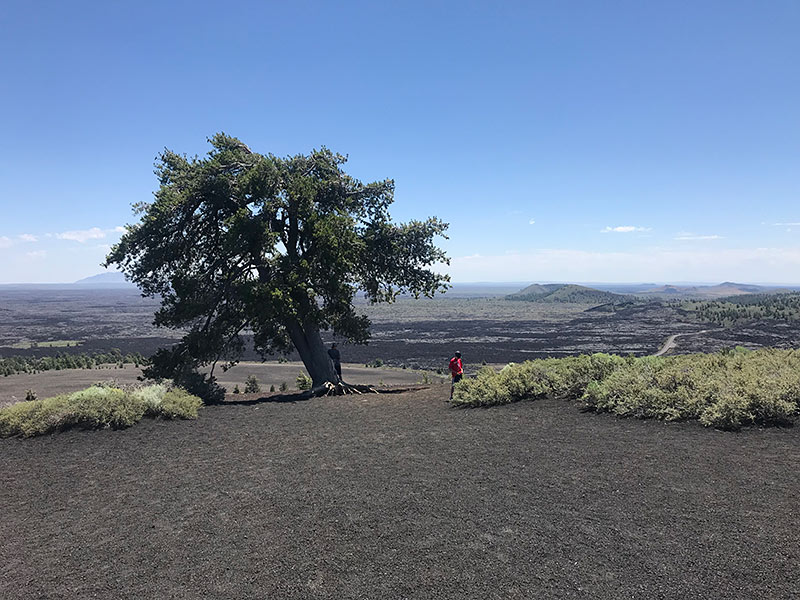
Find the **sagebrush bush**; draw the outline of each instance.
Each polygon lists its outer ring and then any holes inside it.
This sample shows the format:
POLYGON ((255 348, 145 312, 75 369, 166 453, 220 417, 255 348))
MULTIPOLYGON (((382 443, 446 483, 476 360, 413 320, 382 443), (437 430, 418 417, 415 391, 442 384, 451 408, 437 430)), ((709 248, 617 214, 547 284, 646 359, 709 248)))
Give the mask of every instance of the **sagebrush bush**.
POLYGON ((83 390, 42 400, 22 402, 0 409, 0 437, 18 436, 28 437, 74 427, 95 428, 126 428, 136 423, 144 416, 171 418, 196 418, 203 401, 180 388, 171 388, 162 384, 127 390, 111 386, 95 385, 83 390))
POLYGON ((179 388, 168 389, 164 396, 159 407, 159 412, 157 416, 170 419, 192 419, 197 418, 199 409, 203 404, 202 400, 179 388))
POLYGON ((147 415, 152 416, 158 415, 162 401, 169 388, 164 384, 155 384, 134 389, 132 392, 133 397, 145 403, 147 415))
POLYGON ((698 420, 705 425, 725 429, 737 429, 745 425, 776 425, 791 424, 800 412, 800 351, 767 349, 752 351, 739 348, 719 353, 664 357, 625 358, 603 354, 531 361, 516 365, 512 363, 499 372, 489 368, 482 368, 475 378, 463 381, 456 385, 454 402, 469 405, 487 405, 547 397, 582 399, 590 409, 615 413, 621 417, 654 418, 668 420, 698 420))
POLYGON ((73 425, 91 428, 126 428, 138 422, 144 415, 147 409, 146 404, 141 400, 119 388, 94 386, 87 389, 67 395, 70 412, 68 425, 73 425))
POLYGON ((596 354, 558 359, 546 359, 527 361, 519 364, 511 363, 498 372, 490 367, 482 367, 474 379, 464 379, 456 385, 453 402, 458 404, 477 405, 503 404, 524 399, 536 399, 548 397, 566 398, 580 396, 591 382, 603 378, 626 363, 626 359, 608 354, 596 354))
POLYGON ((62 396, 36 401, 20 402, 0 409, 0 436, 5 437, 20 435, 26 437, 42 434, 60 428, 65 421, 68 413, 67 398, 62 396))

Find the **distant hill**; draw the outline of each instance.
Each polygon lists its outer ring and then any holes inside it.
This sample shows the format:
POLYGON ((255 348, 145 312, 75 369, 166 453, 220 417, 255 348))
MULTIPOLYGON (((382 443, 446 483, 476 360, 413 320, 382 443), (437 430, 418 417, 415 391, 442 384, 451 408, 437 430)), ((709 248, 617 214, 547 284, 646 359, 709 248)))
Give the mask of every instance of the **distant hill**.
POLYGON ((134 285, 126 280, 122 272, 107 272, 95 275, 76 281, 73 285, 97 287, 112 287, 116 288, 121 287, 134 287, 134 285))
POLYGON ((521 296, 527 296, 547 294, 551 293, 564 286, 567 284, 532 284, 514 293, 509 295, 509 298, 516 299, 521 296))
POLYGON ((745 284, 730 282, 723 282, 723 283, 711 286, 687 286, 665 285, 652 288, 638 293, 641 296, 650 296, 672 298, 692 298, 713 299, 746 294, 769 293, 780 291, 780 289, 750 284, 745 284))
POLYGON ((573 284, 533 284, 515 293, 505 297, 509 300, 548 303, 604 304, 628 301, 631 297, 573 284))

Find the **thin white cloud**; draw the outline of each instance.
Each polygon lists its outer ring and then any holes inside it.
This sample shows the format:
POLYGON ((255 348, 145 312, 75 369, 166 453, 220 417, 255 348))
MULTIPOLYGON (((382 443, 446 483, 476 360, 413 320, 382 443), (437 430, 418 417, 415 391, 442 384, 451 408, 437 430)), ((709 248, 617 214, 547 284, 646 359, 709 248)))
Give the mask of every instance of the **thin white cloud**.
POLYGON ((34 235, 30 234, 22 234, 17 237, 22 241, 27 242, 37 242, 38 238, 34 235))
POLYGON ((545 249, 511 255, 455 257, 447 270, 454 281, 508 281, 533 280, 629 282, 672 281, 734 281, 784 283, 800 284, 800 246, 783 248, 746 248, 730 249, 705 247, 701 250, 653 248, 643 252, 599 252, 564 249, 545 249))
POLYGON ((690 233, 679 233, 673 238, 676 240, 686 241, 693 240, 711 240, 724 239, 724 237, 719 235, 698 235, 690 233))
POLYGON ((604 233, 621 233, 640 232, 644 232, 649 231, 652 229, 647 227, 631 226, 620 226, 612 227, 608 226, 600 232, 604 233))
POLYGON ((779 223, 773 223, 773 226, 788 227, 793 227, 800 226, 800 222, 781 222, 779 223))
POLYGON ((534 219, 530 219, 529 221, 529 225, 531 225, 535 224, 535 220, 534 219))
POLYGON ((27 256, 32 259, 42 259, 46 258, 47 254, 46 251, 42 250, 38 250, 38 251, 27 252, 26 255, 27 256))
POLYGON ((96 227, 94 227, 87 230, 78 230, 65 232, 56 234, 56 237, 59 239, 76 241, 82 243, 92 239, 101 239, 106 237, 106 232, 96 227))
POLYGON ((9 237, 5 236, 0 236, 0 248, 6 248, 10 247, 13 243, 11 239, 9 237))
POLYGON ((121 226, 117 226, 111 231, 119 233, 125 233, 126 231, 125 227, 121 226))

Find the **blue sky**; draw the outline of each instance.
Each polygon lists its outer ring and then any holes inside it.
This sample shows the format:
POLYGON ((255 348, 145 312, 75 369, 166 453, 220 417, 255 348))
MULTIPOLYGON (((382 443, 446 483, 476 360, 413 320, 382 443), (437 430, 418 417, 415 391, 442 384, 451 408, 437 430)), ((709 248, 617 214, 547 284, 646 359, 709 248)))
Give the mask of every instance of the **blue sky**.
POLYGON ((131 203, 149 200, 156 187, 153 159, 164 147, 192 155, 208 151, 207 137, 221 130, 240 138, 256 151, 288 156, 325 145, 350 157, 346 170, 363 180, 396 179, 394 216, 397 221, 436 215, 450 223, 450 239, 442 242, 453 262, 448 270, 454 281, 736 281, 800 283, 800 4, 794 0, 762 2, 402 2, 228 2, 10 2, 0 11, 0 108, 4 141, 0 148, 0 282, 70 282, 102 271, 99 264, 124 223, 133 222, 131 203))

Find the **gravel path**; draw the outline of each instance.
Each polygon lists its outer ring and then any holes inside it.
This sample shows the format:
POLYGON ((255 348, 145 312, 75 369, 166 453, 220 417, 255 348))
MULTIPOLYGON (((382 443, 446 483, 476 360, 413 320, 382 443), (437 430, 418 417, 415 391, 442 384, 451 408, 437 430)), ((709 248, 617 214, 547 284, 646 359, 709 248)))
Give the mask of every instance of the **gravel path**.
POLYGON ((691 424, 663 424, 580 413, 573 404, 544 400, 487 409, 454 409, 445 403, 446 385, 399 393, 301 401, 255 401, 205 408, 197 421, 172 422, 148 420, 126 431, 76 431, 28 440, 0 440, 0 599, 65 598, 237 598, 420 598, 484 599, 529 598, 796 598, 800 542, 798 527, 800 430, 774 429, 722 433, 691 424))
POLYGON ((703 330, 695 332, 674 334, 670 335, 658 351, 653 354, 653 356, 660 356, 666 354, 670 350, 677 346, 676 338, 686 336, 694 336, 711 332, 719 331, 719 329, 707 330, 703 330))

